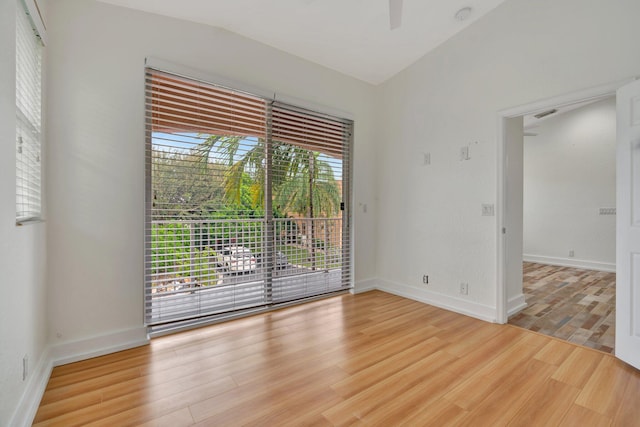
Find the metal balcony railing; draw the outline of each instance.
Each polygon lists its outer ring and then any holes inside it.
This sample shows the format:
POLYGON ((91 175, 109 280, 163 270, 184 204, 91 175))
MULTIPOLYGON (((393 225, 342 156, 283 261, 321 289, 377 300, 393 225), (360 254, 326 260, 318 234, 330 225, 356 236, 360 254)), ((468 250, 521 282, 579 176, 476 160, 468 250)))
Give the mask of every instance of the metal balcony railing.
POLYGON ((349 257, 343 246, 341 218, 287 218, 272 220, 269 224, 263 219, 175 220, 153 221, 148 234, 146 277, 147 322, 151 323, 200 314, 215 313, 247 307, 285 301, 335 291, 349 286, 348 267, 349 257), (267 233, 267 227, 272 227, 273 233, 267 233), (273 235, 272 241, 267 241, 267 235, 273 235))

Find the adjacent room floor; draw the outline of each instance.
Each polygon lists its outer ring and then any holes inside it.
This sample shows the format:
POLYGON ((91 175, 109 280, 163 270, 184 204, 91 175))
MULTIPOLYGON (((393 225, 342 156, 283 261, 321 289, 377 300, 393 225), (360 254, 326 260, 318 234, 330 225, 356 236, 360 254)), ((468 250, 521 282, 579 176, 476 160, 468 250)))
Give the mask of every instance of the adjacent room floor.
POLYGON ((609 353, 613 353, 615 337, 615 273, 556 266, 525 262, 523 266, 524 273, 523 284, 527 308, 509 319, 509 323, 521 327, 609 353))

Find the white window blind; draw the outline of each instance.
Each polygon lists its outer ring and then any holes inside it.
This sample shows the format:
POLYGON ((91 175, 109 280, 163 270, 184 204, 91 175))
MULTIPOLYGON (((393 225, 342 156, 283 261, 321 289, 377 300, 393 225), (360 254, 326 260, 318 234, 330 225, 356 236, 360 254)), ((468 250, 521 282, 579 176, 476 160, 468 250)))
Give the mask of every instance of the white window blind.
POLYGON ((276 211, 284 213, 285 219, 274 218, 275 237, 279 239, 274 249, 286 252, 290 263, 299 269, 300 274, 283 275, 273 283, 273 301, 277 303, 328 293, 348 288, 351 278, 349 228, 349 189, 350 143, 352 131, 352 122, 274 101, 271 112, 271 130, 273 198, 273 206, 276 211))
POLYGON ((16 135, 16 219, 17 223, 41 219, 41 77, 41 66, 43 45, 27 9, 22 2, 18 1, 16 11, 16 112, 17 116, 16 135))
POLYGON ((258 270, 257 256, 261 251, 265 223, 262 215, 254 215, 250 203, 231 203, 225 196, 225 183, 237 154, 252 151, 260 157, 258 141, 265 138, 265 100, 246 94, 223 89, 204 83, 149 69, 146 74, 147 148, 147 213, 146 236, 147 247, 146 266, 146 320, 151 326, 266 305, 264 269, 258 270))
POLYGON ((159 330, 167 324, 201 318, 221 317, 244 310, 252 310, 348 289, 351 284, 349 228, 349 175, 352 122, 230 89, 148 68, 146 74, 147 150, 147 201, 145 279, 146 322, 159 330))

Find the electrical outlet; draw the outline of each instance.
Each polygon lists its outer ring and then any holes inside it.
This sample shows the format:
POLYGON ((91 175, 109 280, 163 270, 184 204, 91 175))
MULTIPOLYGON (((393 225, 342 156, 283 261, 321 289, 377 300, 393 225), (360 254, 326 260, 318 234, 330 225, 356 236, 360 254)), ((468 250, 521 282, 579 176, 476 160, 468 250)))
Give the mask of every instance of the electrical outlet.
POLYGON ((431 163, 431 157, 430 153, 423 153, 423 165, 430 165, 431 163))
POLYGON ((463 295, 468 295, 468 283, 462 282, 460 284, 460 294, 463 295))
POLYGON ((25 355, 23 358, 23 367, 22 380, 25 381, 28 375, 28 355, 25 355))
POLYGON ((493 216, 495 215, 495 211, 494 206, 493 204, 482 204, 482 216, 493 216))
POLYGON ((570 257, 574 257, 575 255, 575 253, 573 249, 571 249, 570 251, 569 249, 569 253, 568 256, 570 257))
POLYGON ((427 284, 429 283, 428 279, 429 281, 428 275, 424 274, 422 280, 423 284, 427 284))
POLYGON ((460 148, 460 161, 468 160, 470 159, 469 152, 469 147, 467 146, 465 146, 460 148))

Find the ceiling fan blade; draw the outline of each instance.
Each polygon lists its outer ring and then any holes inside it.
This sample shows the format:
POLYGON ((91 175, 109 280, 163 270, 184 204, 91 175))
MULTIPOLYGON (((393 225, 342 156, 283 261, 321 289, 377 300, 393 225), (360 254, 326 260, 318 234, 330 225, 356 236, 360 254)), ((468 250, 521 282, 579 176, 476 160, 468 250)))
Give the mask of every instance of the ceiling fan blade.
POLYGON ((390 29, 393 30, 399 28, 401 24, 402 16, 402 12, 403 0, 389 0, 389 9, 390 25, 390 29))

